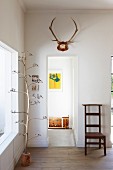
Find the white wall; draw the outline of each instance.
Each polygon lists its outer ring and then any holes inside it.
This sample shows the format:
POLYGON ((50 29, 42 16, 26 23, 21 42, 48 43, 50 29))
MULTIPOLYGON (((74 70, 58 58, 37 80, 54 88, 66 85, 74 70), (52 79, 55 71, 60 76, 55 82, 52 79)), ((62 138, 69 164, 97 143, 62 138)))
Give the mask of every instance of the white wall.
POLYGON ((73 113, 73 82, 73 72, 72 61, 73 61, 71 57, 70 58, 66 56, 64 57, 57 56, 59 57, 52 56, 54 57, 48 57, 48 71, 52 72, 53 71, 60 71, 62 75, 62 79, 61 80, 62 86, 61 90, 57 91, 59 90, 53 91, 55 90, 48 90, 48 116, 51 117, 61 117, 61 118, 65 116, 69 116, 69 127, 72 128, 72 123, 73 123, 72 119, 73 113))
MULTIPOLYGON (((18 1, 16 0, 1 0, 0 3, 0 40, 8 45, 19 52, 19 56, 24 50, 24 14, 22 10, 19 5, 18 1)), ((15 139, 8 145, 9 142, 7 139, 1 146, 0 144, 0 154, 1 152, 0 159, 0 170, 13 170, 15 165, 19 158, 22 152, 23 148, 23 137, 18 135, 17 135, 15 139), (7 145, 7 146, 6 150, 3 151, 4 145, 7 145)), ((21 103, 19 103, 19 107, 21 111, 22 110, 24 109, 24 102, 22 97, 21 99, 21 103)), ((19 87, 21 91, 23 88, 23 84, 19 79, 19 87)), ((21 69, 21 66, 20 67, 21 69)), ((21 131, 21 128, 20 129, 21 131)))
MULTIPOLYGON (((110 144, 110 87, 111 81, 110 77, 111 65, 111 56, 113 52, 113 46, 112 48, 113 40, 113 12, 103 11, 76 11, 72 13, 67 12, 40 12, 34 13, 30 13, 26 14, 25 27, 25 39, 26 49, 35 55, 35 61, 39 64, 39 68, 38 72, 40 76, 43 81, 43 84, 40 89, 40 92, 44 97, 43 101, 35 108, 33 109, 33 113, 35 113, 39 116, 47 115, 47 56, 73 56, 78 56, 78 108, 77 119, 76 138, 77 146, 84 146, 84 110, 82 104, 85 103, 101 103, 104 105, 103 110, 104 127, 104 131, 107 137, 107 146, 111 145, 110 144), (54 28, 61 40, 68 40, 72 34, 74 27, 70 17, 76 20, 76 21, 79 26, 79 32, 76 37, 74 43, 69 45, 69 50, 66 52, 61 52, 56 49, 57 44, 50 39, 54 39, 49 30, 50 23, 55 16, 54 28)), ((41 138, 35 139, 31 141, 30 146, 47 146, 48 135, 47 132, 47 122, 42 121, 36 125, 31 124, 34 130, 34 134, 38 130, 42 134, 41 138)))

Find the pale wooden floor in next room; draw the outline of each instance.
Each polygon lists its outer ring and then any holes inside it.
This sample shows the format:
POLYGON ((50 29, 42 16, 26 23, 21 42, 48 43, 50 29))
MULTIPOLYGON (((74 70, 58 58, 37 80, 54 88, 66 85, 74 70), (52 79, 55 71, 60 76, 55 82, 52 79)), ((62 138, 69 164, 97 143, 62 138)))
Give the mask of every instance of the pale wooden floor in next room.
POLYGON ((113 150, 112 148, 108 148, 107 151, 107 155, 105 156, 103 156, 103 149, 88 149, 88 154, 86 157, 84 154, 84 148, 68 147, 50 147, 46 148, 29 148, 29 150, 32 156, 32 161, 30 166, 26 167, 21 167, 20 163, 19 161, 15 169, 16 170, 113 170, 113 150))

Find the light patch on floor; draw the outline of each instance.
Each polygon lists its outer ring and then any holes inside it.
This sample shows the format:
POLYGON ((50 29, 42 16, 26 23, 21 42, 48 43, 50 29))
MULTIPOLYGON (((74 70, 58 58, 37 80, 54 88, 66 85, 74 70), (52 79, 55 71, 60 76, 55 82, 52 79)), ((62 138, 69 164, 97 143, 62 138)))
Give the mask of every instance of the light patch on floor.
POLYGON ((73 134, 73 130, 71 129, 48 129, 49 143, 49 147, 61 147, 66 146, 64 147, 68 146, 67 147, 71 146, 75 146, 74 136, 73 134))

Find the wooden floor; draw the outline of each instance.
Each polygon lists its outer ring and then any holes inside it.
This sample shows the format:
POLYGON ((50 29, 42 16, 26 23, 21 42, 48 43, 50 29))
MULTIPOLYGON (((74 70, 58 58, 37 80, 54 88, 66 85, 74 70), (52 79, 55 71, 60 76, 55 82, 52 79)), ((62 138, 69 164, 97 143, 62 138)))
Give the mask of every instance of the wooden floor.
POLYGON ((107 151, 107 155, 105 156, 103 156, 103 149, 88 149, 88 154, 86 157, 84 154, 84 148, 68 147, 51 147, 47 148, 29 148, 29 150, 32 156, 32 161, 30 166, 26 167, 21 167, 20 162, 20 160, 18 163, 15 169, 16 170, 113 170, 113 150, 112 148, 108 148, 107 151))

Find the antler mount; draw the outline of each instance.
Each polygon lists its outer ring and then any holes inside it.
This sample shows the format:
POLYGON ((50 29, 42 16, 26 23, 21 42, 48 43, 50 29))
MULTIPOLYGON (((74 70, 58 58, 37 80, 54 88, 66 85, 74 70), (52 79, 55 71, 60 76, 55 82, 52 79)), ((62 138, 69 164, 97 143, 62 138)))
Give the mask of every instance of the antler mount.
POLYGON ((66 51, 70 48, 67 46, 71 43, 73 43, 72 39, 73 39, 76 34, 78 30, 78 28, 76 23, 72 18, 72 22, 73 21, 75 26, 75 30, 73 34, 69 40, 67 41, 59 41, 52 28, 53 23, 56 18, 55 17, 52 21, 50 26, 49 27, 50 30, 55 39, 55 40, 52 41, 57 41, 57 45, 58 43, 57 48, 59 51, 66 51))

